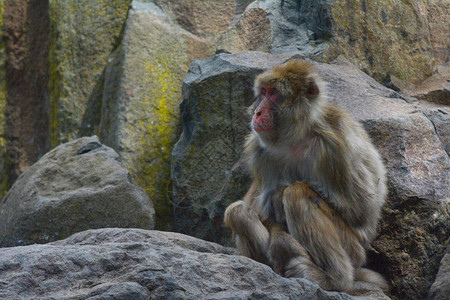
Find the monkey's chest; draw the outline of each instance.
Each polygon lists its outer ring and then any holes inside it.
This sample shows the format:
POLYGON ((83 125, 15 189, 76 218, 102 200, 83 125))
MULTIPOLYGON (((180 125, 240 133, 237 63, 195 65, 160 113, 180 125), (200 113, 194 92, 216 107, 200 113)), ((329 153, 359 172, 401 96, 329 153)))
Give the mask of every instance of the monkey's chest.
POLYGON ((283 185, 287 186, 297 181, 308 182, 312 181, 313 179, 312 173, 310 171, 311 167, 308 162, 309 161, 303 160, 288 160, 277 168, 276 171, 277 175, 272 178, 275 182, 268 184, 271 186, 276 185, 278 186, 283 185))
POLYGON ((259 179, 258 181, 262 183, 263 190, 268 191, 275 189, 280 186, 286 186, 297 181, 309 181, 313 180, 310 163, 309 160, 303 158, 303 153, 308 150, 305 148, 298 149, 294 152, 288 148, 286 149, 276 149, 276 152, 272 149, 271 153, 266 152, 254 160, 253 169, 255 171, 254 176, 259 179))

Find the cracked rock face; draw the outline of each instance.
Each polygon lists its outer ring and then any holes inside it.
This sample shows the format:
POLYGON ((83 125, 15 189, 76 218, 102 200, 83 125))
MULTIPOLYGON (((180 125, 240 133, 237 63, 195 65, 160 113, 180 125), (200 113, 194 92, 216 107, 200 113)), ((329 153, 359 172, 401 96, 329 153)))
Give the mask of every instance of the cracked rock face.
MULTIPOLYGON (((76 234, 65 240, 42 245, 37 245, 0 249, 0 299, 34 298, 61 299, 303 299, 346 300, 357 299, 346 294, 325 291, 307 280, 296 278, 289 279, 277 275, 267 266, 242 256, 235 255, 235 250, 177 233, 130 229, 111 228, 85 231, 76 234)), ((379 290, 370 286, 361 286, 358 295, 372 299, 389 299, 379 290)))
MULTIPOLYGON (((330 64, 315 63, 316 68, 327 83, 329 101, 334 103, 349 111, 352 116, 363 124, 383 157, 388 173, 389 195, 380 224, 379 235, 369 250, 369 266, 383 274, 391 282, 393 294, 405 298, 426 297, 438 270, 440 261, 445 252, 445 241, 449 236, 450 161, 446 148, 446 129, 450 124, 450 113, 447 107, 441 106, 426 108, 410 103, 399 94, 383 86, 344 59, 340 58, 330 64)), ((246 109, 253 100, 252 82, 255 76, 264 70, 296 56, 275 55, 259 52, 244 52, 237 54, 220 54, 207 59, 194 61, 184 82, 181 109, 183 120, 183 132, 172 154, 172 174, 174 185, 174 196, 176 229, 184 233, 226 244, 231 244, 229 231, 223 228, 223 212, 229 204, 242 198, 248 188, 250 179, 243 165, 238 162, 242 154, 244 140, 249 131, 250 116, 246 115, 246 109)))
POLYGON ((4 247, 30 244, 35 243, 45 243, 67 237, 77 232, 93 228, 116 227, 133 227, 149 229, 154 229, 154 211, 152 203, 144 190, 132 183, 128 171, 122 167, 118 160, 118 154, 112 149, 101 144, 97 136, 81 138, 59 146, 48 153, 21 175, 0 204, 0 246, 4 247))

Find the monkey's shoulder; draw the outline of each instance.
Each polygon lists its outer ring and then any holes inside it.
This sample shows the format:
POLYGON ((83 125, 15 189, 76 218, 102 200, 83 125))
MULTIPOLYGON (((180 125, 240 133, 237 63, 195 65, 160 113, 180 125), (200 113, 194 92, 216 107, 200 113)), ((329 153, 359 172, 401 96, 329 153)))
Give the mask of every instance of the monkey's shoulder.
POLYGON ((347 111, 341 108, 337 105, 333 103, 326 103, 328 104, 324 107, 324 111, 323 118, 324 120, 331 128, 336 129, 342 129, 343 126, 349 123, 354 123, 355 121, 350 115, 347 111))
POLYGON ((351 116, 349 112, 339 107, 337 104, 328 103, 323 109, 323 114, 322 118, 324 125, 320 127, 319 131, 319 135, 323 135, 327 137, 334 137, 346 143, 351 143, 357 139, 365 140, 365 143, 369 141, 367 134, 360 122, 356 120, 351 116))

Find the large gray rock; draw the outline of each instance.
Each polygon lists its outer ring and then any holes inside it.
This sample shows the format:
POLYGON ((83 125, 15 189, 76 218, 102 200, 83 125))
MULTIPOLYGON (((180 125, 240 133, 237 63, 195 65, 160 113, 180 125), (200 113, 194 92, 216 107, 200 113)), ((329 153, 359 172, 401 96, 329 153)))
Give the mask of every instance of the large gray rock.
POLYGON ((437 66, 432 76, 422 81, 413 83, 409 83, 399 79, 394 76, 390 76, 391 82, 390 84, 395 88, 401 90, 405 94, 419 100, 423 100, 428 102, 450 106, 450 62, 445 63, 447 64, 437 66))
POLYGON ((131 182, 129 173, 118 161, 118 155, 114 150, 101 144, 95 135, 94 137, 81 138, 59 146, 48 153, 21 175, 0 204, 0 247, 39 243, 44 243, 68 237, 74 233, 93 228, 116 227, 135 227, 147 229, 154 229, 154 211, 152 203, 146 193, 142 189, 131 182))
POLYGON ((332 26, 328 3, 321 1, 311 1, 309 0, 300 2, 291 0, 278 0, 272 1, 265 0, 261 1, 255 1, 248 3, 250 1, 241 1, 241 9, 248 4, 244 12, 236 11, 237 14, 235 22, 224 32, 218 40, 217 45, 218 49, 226 50, 233 53, 250 50, 269 51, 273 53, 289 53, 301 51, 302 54, 310 56, 317 56, 330 47, 325 43, 320 43, 315 40, 321 41, 325 38, 331 37, 332 31, 332 26))
MULTIPOLYGON (((307 280, 295 278, 289 279, 278 276, 268 267, 245 257, 234 255, 234 250, 176 233, 130 229, 99 229, 78 233, 65 240, 43 245, 37 245, 0 249, 0 299, 26 298, 31 299, 226 299, 353 299, 359 298, 340 293, 324 291, 307 280)), ((389 299, 375 288, 360 284, 360 289, 356 293, 364 299, 389 299)))
MULTIPOLYGON (((425 297, 432 284, 441 259, 445 252, 445 240, 449 237, 450 160, 443 144, 442 131, 438 132, 429 117, 429 111, 409 103, 396 92, 381 85, 344 59, 340 58, 332 64, 315 63, 316 68, 328 84, 329 100, 346 109, 365 126, 383 157, 388 171, 390 193, 381 224, 380 235, 369 252, 369 266, 384 274, 392 284, 394 294, 404 298, 425 297)), ((230 244, 230 232, 223 228, 223 210, 231 203, 242 198, 249 184, 249 177, 240 159, 245 135, 249 132, 248 125, 250 118, 245 112, 248 105, 253 101, 252 88, 253 77, 263 70, 293 57, 288 55, 275 55, 259 52, 247 52, 236 54, 220 54, 205 60, 194 61, 184 82, 181 109, 183 120, 183 132, 173 151, 172 170, 174 185, 175 222, 178 231, 225 244, 230 244)), ((439 118, 439 129, 450 126, 450 115, 440 108, 432 110, 439 118)))
POLYGON ((182 28, 199 37, 214 41, 217 36, 228 27, 233 16, 233 14, 237 9, 238 4, 236 0, 193 0, 189 1, 169 0, 140 0, 143 2, 153 2, 163 9, 168 16, 182 28))
POLYGON ((448 155, 450 155, 450 125, 449 127, 450 121, 450 106, 434 105, 431 107, 421 107, 426 115, 432 123, 435 128, 438 135, 448 155))

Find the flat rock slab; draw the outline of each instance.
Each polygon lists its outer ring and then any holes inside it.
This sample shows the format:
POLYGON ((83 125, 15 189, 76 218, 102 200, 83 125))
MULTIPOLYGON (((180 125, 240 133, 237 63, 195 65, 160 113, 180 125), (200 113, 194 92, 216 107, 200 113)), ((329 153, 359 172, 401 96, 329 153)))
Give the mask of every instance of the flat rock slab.
MULTIPOLYGON (((47 244, 0 249, 0 299, 30 298, 39 299, 204 299, 355 299, 347 294, 325 291, 307 280, 295 278, 289 279, 278 276, 269 267, 244 257, 235 255, 234 250, 219 245, 176 233, 130 229, 109 228, 87 231, 75 234, 68 239, 47 244)), ((373 299, 389 299, 379 291, 363 286, 359 295, 373 299)))

